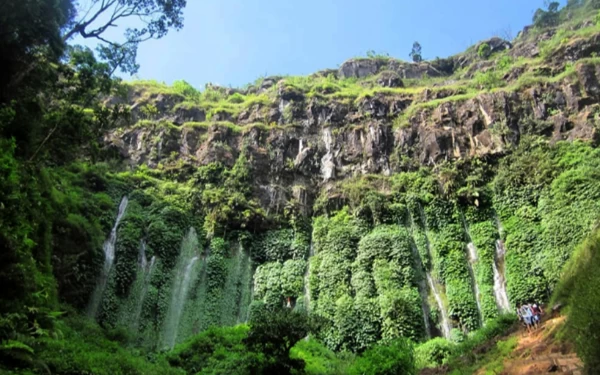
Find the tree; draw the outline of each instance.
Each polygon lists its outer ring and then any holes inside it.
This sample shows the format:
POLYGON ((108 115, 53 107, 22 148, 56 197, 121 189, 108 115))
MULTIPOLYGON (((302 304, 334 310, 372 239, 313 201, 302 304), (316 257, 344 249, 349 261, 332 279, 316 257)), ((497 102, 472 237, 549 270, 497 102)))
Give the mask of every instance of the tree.
POLYGON ((411 53, 408 55, 412 58, 413 62, 418 63, 422 61, 422 48, 419 42, 414 42, 413 44, 411 53))
POLYGON ((533 18, 534 26, 539 27, 554 27, 558 25, 559 21, 559 11, 560 3, 555 1, 550 1, 546 0, 545 4, 548 10, 544 10, 540 8, 535 12, 533 18))
POLYGON ((183 10, 186 5, 186 0, 91 0, 77 13, 79 17, 63 35, 63 40, 67 41, 77 35, 87 39, 95 39, 100 42, 98 49, 101 58, 109 63, 113 72, 119 67, 123 72, 133 74, 137 72, 139 66, 136 62, 137 47, 141 42, 151 39, 158 39, 166 35, 169 29, 173 28, 177 30, 181 29, 183 25, 183 10), (116 41, 106 38, 106 32, 109 28, 117 27, 119 22, 130 22, 134 18, 138 26, 128 27, 125 32, 123 41, 116 41))
POLYGON ((301 360, 289 358, 290 349, 300 340, 307 336, 310 324, 307 314, 279 308, 273 311, 266 309, 261 309, 261 313, 252 315, 248 336, 244 341, 250 351, 256 351, 264 354, 266 358, 266 366, 263 373, 284 374, 290 374, 294 370, 303 370, 305 363, 301 360))
MULTIPOLYGON (((71 22, 74 12, 72 0, 2 0, 0 4, 0 66, 0 103, 4 103, 15 96, 15 92, 22 91, 22 88, 28 86, 28 82, 23 82, 24 78, 29 75, 38 64, 32 63, 40 60, 47 61, 56 61, 64 52, 64 43, 61 36, 60 30, 71 22)), ((35 83, 40 80, 34 76, 31 82, 35 83)))
POLYGON ((182 28, 182 12, 187 0, 89 0, 80 2, 73 0, 5 0, 0 3, 0 62, 4 68, 0 71, 0 110, 14 111, 14 115, 0 127, 0 134, 7 138, 14 138, 17 146, 15 153, 30 160, 40 157, 42 152, 53 156, 54 161, 68 159, 74 148, 79 153, 83 146, 89 151, 97 150, 97 142, 100 134, 114 123, 123 111, 115 106, 108 108, 97 100, 98 96, 110 93, 114 86, 113 74, 118 69, 131 73, 137 70, 136 56, 138 44, 148 39, 163 37, 170 28, 182 28), (85 38, 93 38, 100 42, 97 57, 88 48, 70 47, 66 44, 76 35, 85 38), (119 26, 123 22, 128 22, 124 40, 116 41, 107 35, 109 29, 119 26))

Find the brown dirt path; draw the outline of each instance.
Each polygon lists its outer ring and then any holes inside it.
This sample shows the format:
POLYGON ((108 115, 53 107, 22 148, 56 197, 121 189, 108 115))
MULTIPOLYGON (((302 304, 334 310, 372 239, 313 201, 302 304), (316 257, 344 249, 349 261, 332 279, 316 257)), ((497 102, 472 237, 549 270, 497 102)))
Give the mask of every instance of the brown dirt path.
POLYGON ((531 333, 523 329, 514 334, 518 336, 518 344, 510 357, 505 360, 502 375, 531 375, 546 374, 581 375, 583 366, 581 361, 570 347, 564 344, 557 344, 553 338, 556 332, 563 323, 565 318, 561 316, 548 319, 544 321, 539 329, 531 333))

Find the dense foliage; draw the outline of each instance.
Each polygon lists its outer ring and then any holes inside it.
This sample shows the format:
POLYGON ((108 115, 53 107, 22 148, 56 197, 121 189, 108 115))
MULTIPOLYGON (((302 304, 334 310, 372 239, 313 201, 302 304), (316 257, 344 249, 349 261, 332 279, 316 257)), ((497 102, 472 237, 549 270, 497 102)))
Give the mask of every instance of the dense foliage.
MULTIPOLYGON (((135 50, 145 37, 161 37, 171 28, 180 29, 185 1, 108 1, 86 14, 92 17, 117 9, 113 21, 132 15, 143 16, 146 27, 130 30, 124 41, 106 43, 96 55, 85 47, 66 45, 72 36, 101 38, 106 27, 77 16, 73 0, 8 1, 0 5, 0 252, 0 371, 28 374, 257 374, 413 374, 420 368, 476 361, 475 347, 502 334, 515 319, 504 311, 524 302, 546 302, 553 293, 570 307, 567 328, 590 372, 598 371, 598 237, 595 232, 573 252, 597 225, 600 202, 600 154, 594 142, 553 142, 527 133, 532 129, 550 129, 546 122, 522 118, 524 132, 505 154, 487 158, 470 156, 424 168, 397 152, 391 176, 359 176, 329 183, 313 206, 299 208, 295 200, 274 214, 265 209, 254 180, 263 172, 252 167, 257 152, 244 142, 235 152, 224 141, 214 141, 230 159, 192 167, 172 156, 170 165, 125 167, 101 139, 108 129, 130 125, 130 109, 120 103, 124 93, 142 87, 149 98, 167 94, 184 98, 173 110, 195 108, 204 111, 209 122, 223 131, 223 139, 241 127, 214 119, 243 112, 252 106, 267 108, 275 91, 318 100, 356 101, 377 94, 421 95, 426 88, 373 88, 376 78, 342 80, 331 76, 291 77, 262 91, 229 94, 224 88, 209 87, 201 93, 182 80, 169 87, 148 81, 126 86, 111 76, 115 70, 136 71, 135 50), (506 281, 507 307, 498 299, 503 277, 506 281)), ((509 55, 493 53, 486 42, 475 51, 478 63, 495 62, 495 68, 473 74, 473 79, 456 90, 464 96, 501 86, 516 62, 509 55)), ((599 2, 574 0, 562 9, 553 1, 533 17, 537 33, 600 7, 599 2)), ((539 47, 542 60, 570 37, 598 31, 594 24, 580 30, 561 30, 539 47)), ((148 101, 136 119, 168 132, 186 128, 154 123, 160 110, 148 101)), ((269 129, 294 126, 295 110, 290 104, 283 112, 282 124, 268 124, 269 129)), ((416 63, 423 62, 421 46, 415 42, 411 56, 416 63)), ((426 104, 415 102, 399 118, 399 122, 426 104)), ((294 176, 295 161, 289 161, 283 173, 294 176)), ((500 123, 489 127, 505 137, 500 123)), ((386 60, 390 57, 371 54, 370 58, 386 60)), ((277 153, 272 147, 257 154, 277 153)), ((206 128, 206 123, 186 124, 206 128)))
POLYGON ((600 339, 598 335, 600 323, 598 317, 600 306, 600 292, 598 288, 600 277, 597 271, 600 264, 600 232, 596 229, 576 250, 566 266, 553 298, 554 302, 568 305, 567 322, 564 332, 566 339, 575 343, 578 354, 584 362, 587 373, 592 374, 600 371, 600 339))

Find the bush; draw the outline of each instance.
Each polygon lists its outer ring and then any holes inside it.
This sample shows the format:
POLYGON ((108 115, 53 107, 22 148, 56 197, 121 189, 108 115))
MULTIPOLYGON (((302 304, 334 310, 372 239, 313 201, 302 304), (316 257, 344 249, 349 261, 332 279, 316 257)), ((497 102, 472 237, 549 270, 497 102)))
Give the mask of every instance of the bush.
POLYGON ((167 354, 167 360, 172 366, 180 368, 190 375, 203 374, 225 374, 245 375, 251 373, 250 366, 261 361, 261 355, 253 352, 249 352, 243 342, 249 330, 248 326, 241 325, 234 327, 214 327, 192 338, 186 342, 175 347, 173 351, 167 354))
POLYGON ((439 366, 445 364, 451 356, 456 345, 443 338, 439 337, 428 341, 420 345, 415 348, 415 354, 416 364, 418 368, 433 367, 439 366))
POLYGON ((393 342, 388 345, 378 345, 373 347, 362 354, 349 369, 348 374, 353 375, 399 375, 397 374, 409 375, 417 373, 415 363, 413 347, 408 341, 401 339, 393 342))
POLYGON ((456 355, 462 355, 472 352, 474 348, 489 340, 506 333, 508 329, 516 324, 517 320, 516 316, 513 314, 507 314, 499 316, 498 318, 489 320, 485 326, 469 335, 466 339, 457 346, 456 355))
POLYGON ((575 252, 565 267, 564 275, 559 284, 553 299, 562 302, 567 302, 570 307, 567 318, 566 329, 567 333, 566 337, 570 338, 574 341, 577 353, 584 362, 587 373, 591 374, 600 373, 600 335, 600 295, 600 274, 598 270, 600 266, 600 230, 596 230, 575 252))
POLYGON ((244 97, 242 94, 238 93, 235 93, 229 97, 228 98, 227 100, 232 103, 238 104, 244 102, 244 97))
POLYGON ((490 90, 494 88, 503 86, 504 82, 500 74, 494 69, 491 69, 485 72, 477 72, 474 77, 474 83, 478 89, 486 89, 490 90))
POLYGON ((478 56, 483 59, 486 59, 490 57, 491 53, 491 48, 488 43, 483 43, 479 46, 478 51, 478 56))
POLYGON ((103 330, 95 324, 90 322, 83 318, 75 318, 65 322, 59 323, 58 327, 65 337, 59 339, 47 338, 39 341, 39 346, 35 348, 38 358, 36 362, 43 365, 47 370, 42 373, 50 373, 58 375, 85 374, 106 375, 184 375, 183 371, 172 368, 164 360, 159 358, 152 362, 137 353, 126 350, 119 343, 109 340, 103 330))
POLYGON ((290 358, 303 360, 306 363, 305 370, 306 375, 327 375, 342 374, 346 373, 348 362, 344 361, 337 357, 335 353, 329 349, 323 344, 317 340, 310 338, 312 339, 299 341, 290 351, 290 358))

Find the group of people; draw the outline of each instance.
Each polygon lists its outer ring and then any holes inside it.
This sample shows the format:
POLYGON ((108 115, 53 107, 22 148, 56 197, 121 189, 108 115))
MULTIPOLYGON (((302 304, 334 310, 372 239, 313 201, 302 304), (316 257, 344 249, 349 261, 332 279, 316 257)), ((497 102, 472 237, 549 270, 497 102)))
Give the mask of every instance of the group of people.
POLYGON ((516 311, 520 321, 526 326, 528 332, 532 332, 532 330, 539 328, 541 320, 541 316, 543 312, 541 308, 538 304, 534 303, 532 304, 527 304, 519 305, 516 311))

